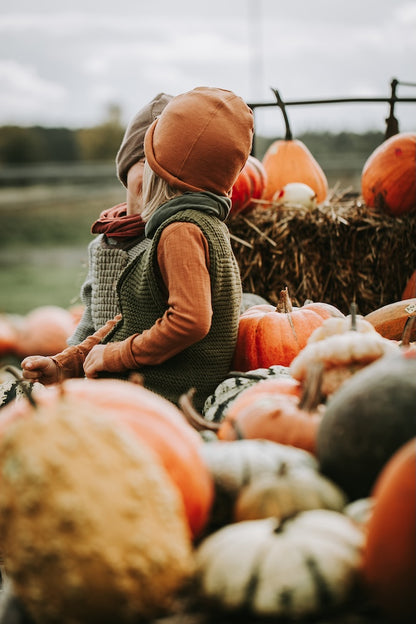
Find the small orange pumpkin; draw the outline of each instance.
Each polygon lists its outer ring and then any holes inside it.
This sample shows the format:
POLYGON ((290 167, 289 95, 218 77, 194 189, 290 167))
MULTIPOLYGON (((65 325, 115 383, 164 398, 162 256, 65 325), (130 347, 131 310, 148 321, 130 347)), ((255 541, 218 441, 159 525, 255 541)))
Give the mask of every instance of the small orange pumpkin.
POLYGON ((233 370, 245 372, 259 368, 267 368, 274 365, 289 366, 296 355, 304 348, 311 333, 322 324, 324 320, 334 315, 334 307, 323 303, 307 303, 301 307, 293 307, 286 287, 281 291, 277 307, 270 305, 254 305, 240 315, 238 334, 233 364, 233 370))
POLYGON ((393 216, 400 216, 416 209, 416 132, 407 132, 397 134, 387 139, 373 151, 365 163, 362 171, 361 182, 362 195, 365 203, 369 206, 384 211, 393 216))
POLYGON ((385 465, 378 478, 373 489, 374 508, 367 524, 367 537, 363 557, 363 575, 373 599, 394 622, 412 622, 416 611, 416 530, 416 438, 413 438, 398 449, 385 465))
POLYGON ((264 155, 262 162, 267 175, 267 182, 263 197, 266 200, 272 201, 274 196, 281 191, 287 183, 302 183, 308 185, 316 194, 316 203, 321 203, 326 199, 328 192, 328 182, 325 174, 320 165, 303 142, 293 138, 284 104, 277 91, 273 90, 284 117, 286 132, 285 138, 276 140, 271 144, 264 155))
POLYGON ((300 384, 289 385, 290 379, 266 380, 244 391, 230 406, 218 430, 218 440, 229 441, 240 439, 265 439, 299 448, 309 452, 315 455, 317 433, 322 417, 323 412, 319 405, 320 396, 320 370, 316 368, 311 370, 307 381, 302 388, 300 384))
POLYGON ((261 161, 250 154, 245 165, 241 171, 236 181, 233 186, 231 196, 231 214, 234 215, 243 212, 247 212, 255 206, 254 199, 261 199, 266 186, 267 176, 265 169, 261 161))

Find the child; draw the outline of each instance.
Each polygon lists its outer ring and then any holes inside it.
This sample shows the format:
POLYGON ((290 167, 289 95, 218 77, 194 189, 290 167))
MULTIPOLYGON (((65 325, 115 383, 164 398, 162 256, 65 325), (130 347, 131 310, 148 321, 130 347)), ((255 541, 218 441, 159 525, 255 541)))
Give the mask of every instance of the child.
POLYGON ((83 315, 74 333, 67 342, 71 345, 79 344, 91 335, 119 312, 115 285, 121 272, 133 258, 145 249, 144 223, 140 215, 144 156, 144 137, 148 128, 173 97, 164 93, 159 93, 134 116, 127 128, 116 158, 117 177, 127 189, 126 201, 103 212, 92 227, 92 233, 98 234, 88 247, 89 266, 87 278, 81 289, 81 300, 84 306, 83 315))
POLYGON ((114 376, 128 376, 131 371, 140 371, 146 387, 177 404, 180 395, 195 387, 194 405, 201 410, 205 400, 229 372, 236 341, 241 299, 241 283, 238 267, 230 245, 229 233, 225 223, 231 204, 229 196, 233 185, 250 152, 253 134, 253 113, 242 99, 229 90, 200 87, 172 99, 146 133, 144 142, 145 160, 143 183, 143 219, 149 247, 128 264, 119 281, 117 291, 122 318, 111 322, 111 329, 102 328, 101 343, 75 357, 71 347, 48 361, 47 368, 30 358, 22 361, 23 375, 27 379, 50 383, 62 376, 84 372, 87 377, 114 376))

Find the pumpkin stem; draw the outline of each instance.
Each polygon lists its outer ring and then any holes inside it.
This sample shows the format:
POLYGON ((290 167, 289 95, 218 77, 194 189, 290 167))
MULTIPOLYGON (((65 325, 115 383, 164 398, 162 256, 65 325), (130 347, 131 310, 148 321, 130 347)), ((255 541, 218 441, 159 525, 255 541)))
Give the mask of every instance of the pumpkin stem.
POLYGON ((219 428, 220 424, 208 421, 200 414, 196 411, 193 405, 193 397, 197 389, 193 388, 186 393, 180 396, 179 399, 179 405, 186 419, 191 426, 198 431, 210 430, 211 431, 217 432, 219 428))
POLYGON ((399 346, 402 347, 407 347, 410 345, 412 333, 415 325, 416 320, 416 316, 412 315, 414 316, 408 316, 403 329, 401 341, 399 346))
POLYGON ((281 290, 279 296, 279 300, 276 307, 276 312, 290 314, 293 310, 292 304, 289 295, 287 286, 285 289, 281 290))
POLYGON ((351 331, 357 331, 357 307, 355 302, 352 302, 350 306, 351 324, 351 331))
POLYGON ((283 101, 280 96, 279 92, 276 89, 272 88, 272 90, 276 98, 278 106, 279 106, 283 115, 285 126, 285 132, 286 130, 285 139, 286 141, 290 141, 293 140, 293 137, 288 118, 285 105, 283 101))
POLYGON ((303 386, 302 393, 299 403, 299 408, 307 412, 313 412, 322 401, 323 397, 321 390, 323 373, 324 371, 324 366, 322 362, 316 362, 308 368, 305 382, 303 386))
POLYGON ((37 405, 32 395, 32 385, 28 385, 25 381, 16 367, 9 365, 7 365, 4 370, 9 373, 15 378, 18 385, 21 389, 25 395, 28 401, 32 407, 37 408, 37 405))

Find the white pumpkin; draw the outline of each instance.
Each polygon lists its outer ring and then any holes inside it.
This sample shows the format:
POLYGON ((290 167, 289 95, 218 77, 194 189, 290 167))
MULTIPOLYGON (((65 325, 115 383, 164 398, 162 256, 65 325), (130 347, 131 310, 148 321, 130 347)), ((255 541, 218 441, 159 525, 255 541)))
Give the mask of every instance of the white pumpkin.
POLYGON ((253 481, 243 488, 237 498, 234 510, 234 517, 235 521, 254 520, 273 516, 279 519, 289 518, 300 512, 315 509, 330 509, 336 511, 342 511, 348 503, 346 494, 334 483, 315 470, 303 468, 294 470, 290 472, 285 471, 281 474, 263 474, 257 477, 253 481))
POLYGON ((236 498, 242 488, 262 473, 279 474, 284 466, 286 471, 299 468, 318 469, 318 462, 313 455, 304 450, 263 439, 248 439, 229 442, 223 441, 208 442, 201 447, 201 453, 213 477, 215 494, 211 512, 211 518, 210 529, 217 528, 232 521, 233 510, 236 498))
POLYGON ((315 207, 317 202, 317 194, 311 187, 306 184, 297 182, 287 184, 280 190, 275 193, 272 200, 284 205, 291 204, 300 205, 311 209, 315 207))
POLYGON ((352 598, 358 581, 364 538, 364 533, 359 526, 342 513, 326 510, 314 510, 301 513, 291 519, 281 523, 273 518, 240 522, 223 527, 203 540, 196 551, 196 579, 199 596, 226 611, 244 611, 257 616, 267 616, 297 618, 321 614, 345 604, 352 598))

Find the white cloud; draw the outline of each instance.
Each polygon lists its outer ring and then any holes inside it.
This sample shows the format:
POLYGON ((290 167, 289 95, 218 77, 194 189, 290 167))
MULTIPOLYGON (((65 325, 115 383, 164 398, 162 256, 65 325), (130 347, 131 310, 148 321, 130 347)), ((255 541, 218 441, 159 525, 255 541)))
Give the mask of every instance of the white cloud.
MULTIPOLYGON (((157 4, 130 0, 72 0, 70 5, 53 0, 38 0, 35 13, 31 0, 14 0, 13 6, 0 8, 0 62, 9 69, 0 100, 0 124, 12 120, 31 119, 35 123, 78 125, 98 122, 110 99, 120 104, 126 120, 159 90, 176 94, 203 83, 232 89, 249 101, 274 101, 270 86, 278 88, 284 99, 315 99, 327 97, 388 96, 390 79, 416 80, 413 60, 416 56, 416 5, 408 0, 349 0, 348 4, 329 0, 244 0, 211 0, 207 3, 188 0, 158 0, 157 4), (30 93, 24 104, 17 105, 23 92, 30 93), (46 108, 47 100, 59 105, 46 108)), ((340 127, 361 127, 364 122, 378 128, 385 111, 361 113, 351 105, 347 109, 318 107, 290 109, 299 129, 320 124, 340 127)), ((414 125, 414 105, 399 110, 407 127, 414 125)), ((269 114, 276 119, 280 112, 274 110, 269 114)))
POLYGON ((47 110, 52 111, 54 107, 63 101, 66 95, 65 88, 61 85, 53 83, 40 77, 35 68, 28 66, 23 66, 12 60, 0 60, 0 81, 3 87, 0 93, 0 113, 6 115, 9 113, 11 120, 15 116, 20 117, 24 120, 30 121, 31 119, 44 114, 47 110))

